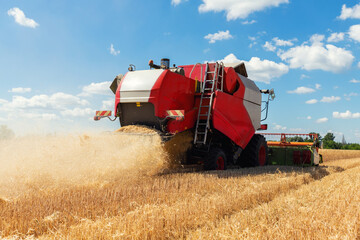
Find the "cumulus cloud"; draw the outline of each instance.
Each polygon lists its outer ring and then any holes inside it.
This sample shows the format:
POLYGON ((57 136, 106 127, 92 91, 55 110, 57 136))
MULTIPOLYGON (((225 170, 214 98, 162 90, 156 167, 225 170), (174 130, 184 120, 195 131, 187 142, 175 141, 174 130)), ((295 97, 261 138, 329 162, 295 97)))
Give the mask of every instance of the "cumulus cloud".
POLYGON ((310 76, 303 74, 300 76, 300 79, 310 78, 310 76))
POLYGON ((341 100, 341 98, 337 96, 335 97, 336 96, 326 97, 325 96, 319 101, 326 103, 331 103, 341 100))
POLYGON ((351 66, 354 59, 352 52, 335 46, 330 44, 325 45, 321 42, 324 40, 324 35, 314 34, 310 39, 311 45, 307 45, 306 42, 299 46, 294 47, 287 50, 279 53, 279 57, 290 64, 290 68, 299 68, 307 70, 321 70, 336 73, 347 69, 351 66))
POLYGON ((276 124, 275 125, 273 128, 275 130, 285 130, 288 128, 285 126, 283 126, 276 124))
POLYGON ((357 67, 360 68, 360 62, 358 62, 357 67))
POLYGON ((320 118, 315 121, 318 123, 324 123, 328 121, 328 118, 324 117, 325 118, 320 118))
POLYGON ((272 39, 275 43, 276 46, 292 46, 295 44, 292 42, 298 40, 296 39, 288 40, 284 40, 280 39, 277 37, 276 37, 272 39))
POLYGON ((247 21, 243 21, 242 24, 245 25, 249 25, 253 24, 257 22, 256 20, 250 20, 252 21, 245 20, 247 21))
POLYGON ((111 109, 114 108, 114 100, 105 100, 103 101, 102 102, 102 109, 105 110, 111 109))
POLYGON ((315 92, 315 90, 314 89, 302 86, 295 89, 296 90, 287 91, 288 93, 293 94, 307 94, 315 92))
POLYGON ((310 120, 313 118, 311 116, 306 116, 308 117, 305 119, 310 120))
POLYGON ((121 53, 120 52, 119 50, 115 50, 114 46, 112 43, 110 46, 110 54, 114 55, 115 56, 116 56, 121 53))
POLYGON ((13 16, 15 20, 15 22, 22 26, 33 28, 35 28, 39 26, 39 24, 32 19, 26 17, 23 11, 20 9, 16 7, 9 9, 7 13, 8 13, 9 16, 13 16))
POLYGON ((351 97, 358 96, 358 93, 352 92, 348 94, 344 94, 345 99, 348 101, 352 100, 351 99, 351 97))
POLYGON ((356 25, 352 25, 349 29, 349 32, 348 33, 350 38, 351 38, 356 41, 360 42, 360 24, 356 25))
POLYGON ((187 1, 189 0, 171 0, 171 4, 174 6, 176 6, 183 2, 187 1))
POLYGON ((20 87, 16 88, 13 88, 7 92, 16 93, 26 93, 31 92, 31 88, 27 88, 20 87))
POLYGON ((355 119, 360 118, 360 112, 354 113, 353 113, 348 110, 347 111, 342 113, 338 112, 333 112, 333 118, 342 119, 355 119))
POLYGON ((266 41, 264 45, 263 46, 266 51, 270 51, 274 52, 276 49, 277 48, 270 43, 271 42, 266 41))
POLYGON ((49 121, 58 119, 59 118, 56 114, 52 113, 43 113, 25 112, 20 112, 19 115, 21 118, 34 119, 49 121))
POLYGON ((330 42, 339 42, 344 40, 345 34, 341 32, 339 33, 333 33, 328 37, 327 41, 330 42))
POLYGON ((30 98, 26 98, 22 96, 13 96, 12 101, 8 101, 2 104, 3 109, 9 111, 19 109, 37 108, 44 109, 64 109, 69 106, 79 105, 80 106, 84 106, 89 104, 89 101, 83 100, 76 96, 60 92, 52 95, 36 95, 30 98))
POLYGON ((249 61, 240 60, 232 53, 228 55, 222 60, 225 63, 231 63, 244 62, 250 79, 257 81, 266 83, 270 83, 272 79, 280 77, 288 72, 288 66, 282 63, 277 63, 266 59, 262 60, 260 58, 256 57, 252 57, 249 61))
POLYGON ((228 21, 233 20, 239 19, 244 19, 248 17, 251 13, 261 11, 271 7, 277 7, 281 4, 288 4, 290 0, 263 0, 259 1, 249 0, 229 0, 221 2, 220 4, 218 0, 202 0, 203 2, 199 7, 199 12, 202 13, 212 11, 217 12, 226 11, 226 16, 228 21))
POLYGON ((91 116, 95 115, 95 110, 94 110, 90 108, 76 108, 72 109, 68 109, 61 111, 61 113, 63 116, 80 117, 87 116, 91 116))
POLYGON ((348 82, 352 83, 360 83, 360 80, 353 79, 348 82))
POLYGON ((98 95, 111 95, 112 93, 109 87, 111 83, 110 81, 106 81, 104 82, 96 83, 92 83, 89 85, 83 87, 82 91, 83 92, 79 94, 79 96, 83 96, 98 95))
POLYGON ((321 85, 319 84, 315 84, 315 88, 318 90, 321 89, 321 85))
POLYGON ((348 19, 349 18, 356 19, 360 19, 360 3, 353 7, 347 8, 346 4, 343 4, 341 12, 341 15, 337 18, 344 20, 348 19))
POLYGON ((234 37, 230 34, 229 30, 225 30, 227 31, 218 31, 217 33, 211 34, 206 35, 204 38, 209 40, 209 43, 215 43, 216 41, 227 40, 232 38, 234 37))
POLYGON ((307 104, 315 104, 319 101, 316 99, 312 99, 305 102, 307 104))

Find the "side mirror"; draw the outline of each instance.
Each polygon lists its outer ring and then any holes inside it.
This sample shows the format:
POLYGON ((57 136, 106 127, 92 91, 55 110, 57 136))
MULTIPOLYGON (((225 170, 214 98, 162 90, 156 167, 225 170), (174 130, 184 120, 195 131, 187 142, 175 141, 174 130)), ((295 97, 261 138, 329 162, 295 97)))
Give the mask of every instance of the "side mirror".
POLYGON ((269 91, 269 95, 272 101, 273 100, 275 99, 275 94, 274 89, 272 89, 269 91))

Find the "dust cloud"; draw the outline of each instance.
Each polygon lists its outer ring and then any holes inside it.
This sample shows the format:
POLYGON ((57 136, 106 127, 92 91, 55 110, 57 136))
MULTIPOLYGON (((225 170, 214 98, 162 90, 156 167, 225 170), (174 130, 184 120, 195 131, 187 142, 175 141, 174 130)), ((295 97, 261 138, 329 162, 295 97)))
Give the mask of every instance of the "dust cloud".
POLYGON ((29 191, 34 190, 41 191, 46 189, 86 184, 103 184, 126 178, 137 178, 156 174, 167 168, 169 159, 168 154, 164 149, 160 136, 156 134, 143 136, 137 135, 120 134, 116 133, 52 136, 28 136, 0 142, 0 199, 12 199, 24 194, 29 191))

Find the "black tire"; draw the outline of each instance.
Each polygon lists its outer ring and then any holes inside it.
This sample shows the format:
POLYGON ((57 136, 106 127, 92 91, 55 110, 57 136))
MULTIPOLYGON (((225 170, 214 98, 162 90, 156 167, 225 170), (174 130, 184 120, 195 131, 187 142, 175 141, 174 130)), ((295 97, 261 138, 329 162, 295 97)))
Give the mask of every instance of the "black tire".
POLYGON ((226 170, 227 168, 227 160, 226 155, 222 149, 218 148, 213 148, 209 153, 204 163, 204 170, 226 170))
POLYGON ((263 166, 268 164, 268 147, 265 139, 264 136, 263 136, 259 134, 255 134, 250 141, 242 153, 240 157, 240 161, 239 162, 241 167, 252 167, 263 166))

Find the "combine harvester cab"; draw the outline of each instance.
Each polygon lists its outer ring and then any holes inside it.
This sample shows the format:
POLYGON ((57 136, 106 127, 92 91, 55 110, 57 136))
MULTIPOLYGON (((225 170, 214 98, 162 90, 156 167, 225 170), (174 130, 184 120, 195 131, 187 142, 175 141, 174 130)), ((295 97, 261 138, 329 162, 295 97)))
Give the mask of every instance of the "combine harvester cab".
MULTIPOLYGON (((229 164, 244 167, 262 166, 268 164, 268 146, 264 136, 255 132, 259 130, 266 130, 268 125, 260 123, 267 118, 269 102, 275 98, 274 90, 260 90, 253 81, 248 78, 244 63, 232 64, 223 64, 222 62, 188 65, 171 68, 169 59, 162 59, 160 65, 155 65, 151 59, 149 62, 150 70, 136 71, 135 66, 130 65, 128 73, 116 77, 110 87, 115 95, 115 119, 111 119, 111 111, 100 111, 96 112, 95 120, 107 117, 114 121, 119 116, 121 127, 132 125, 142 125, 157 130, 165 141, 175 139, 183 133, 190 134, 191 146, 187 153, 188 157, 181 163, 185 164, 202 164, 205 170, 225 170, 229 164), (268 94, 267 101, 262 101, 262 94, 268 94)), ((169 143, 174 144, 183 144, 177 142, 169 143)))

